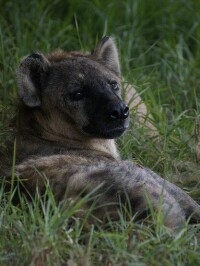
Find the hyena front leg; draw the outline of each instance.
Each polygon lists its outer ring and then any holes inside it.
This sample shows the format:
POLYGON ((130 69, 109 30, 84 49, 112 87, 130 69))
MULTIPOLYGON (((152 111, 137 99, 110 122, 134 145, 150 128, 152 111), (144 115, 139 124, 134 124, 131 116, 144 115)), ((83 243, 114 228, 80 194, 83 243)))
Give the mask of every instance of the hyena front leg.
POLYGON ((100 200, 101 206, 106 206, 106 210, 115 218, 116 214, 116 207, 119 203, 119 199, 124 201, 129 201, 132 209, 133 214, 138 212, 140 213, 147 210, 149 207, 147 199, 149 200, 151 205, 155 211, 161 210, 162 211, 164 223, 167 227, 172 228, 179 227, 185 223, 185 215, 178 202, 165 188, 164 180, 160 178, 161 183, 157 180, 144 169, 137 166, 129 162, 127 163, 122 162, 118 163, 114 162, 107 165, 106 164, 84 168, 84 166, 79 167, 82 173, 87 172, 84 175, 78 172, 70 178, 68 184, 67 184, 69 191, 79 191, 85 188, 88 192, 93 190, 98 186, 100 186, 98 193, 100 193, 100 200), (111 207, 107 204, 110 203, 111 207))
POLYGON ((165 189, 165 182, 160 176, 160 180, 154 178, 154 176, 147 172, 145 168, 142 168, 129 162, 121 162, 117 163, 115 162, 106 167, 102 170, 99 169, 95 174, 91 172, 90 179, 91 183, 91 179, 95 180, 96 185, 98 183, 104 182, 104 194, 105 200, 112 198, 116 199, 116 197, 112 197, 113 193, 115 196, 120 193, 122 195, 126 193, 129 198, 133 212, 141 212, 147 210, 149 207, 147 199, 150 201, 150 205, 154 208, 155 211, 161 210, 162 211, 164 223, 167 227, 172 228, 179 227, 184 224, 185 220, 185 216, 184 212, 180 206, 178 202, 169 191, 165 189))
POLYGON ((26 179, 25 184, 28 190, 34 192, 37 185, 42 192, 44 188, 44 183, 41 176, 42 173, 47 177, 52 185, 53 192, 58 200, 62 200, 66 190, 69 194, 69 198, 80 195, 82 191, 89 193, 98 187, 99 200, 98 209, 100 215, 105 214, 105 210, 111 210, 111 214, 115 217, 117 213, 117 206, 119 202, 119 195, 126 200, 126 195, 128 196, 130 201, 133 212, 141 212, 147 210, 148 205, 146 200, 147 196, 155 210, 162 209, 165 225, 171 228, 180 226, 184 223, 185 219, 184 213, 178 202, 169 191, 165 187, 163 178, 156 178, 149 172, 145 169, 135 165, 130 162, 118 161, 113 162, 111 161, 107 163, 103 162, 95 165, 81 164, 79 165, 67 164, 60 166, 61 156, 59 159, 51 160, 51 165, 49 158, 46 160, 41 158, 33 161, 28 161, 17 167, 17 170, 20 177, 26 179), (107 205, 114 206, 112 207, 104 207, 107 205))
POLYGON ((186 193, 181 189, 168 181, 163 179, 157 174, 151 170, 147 168, 144 170, 149 173, 157 182, 159 182, 163 183, 164 180, 165 183, 165 188, 168 192, 168 193, 174 197, 179 204, 182 209, 183 209, 186 216, 186 218, 191 218, 192 221, 198 223, 196 222, 200 222, 200 206, 186 193))

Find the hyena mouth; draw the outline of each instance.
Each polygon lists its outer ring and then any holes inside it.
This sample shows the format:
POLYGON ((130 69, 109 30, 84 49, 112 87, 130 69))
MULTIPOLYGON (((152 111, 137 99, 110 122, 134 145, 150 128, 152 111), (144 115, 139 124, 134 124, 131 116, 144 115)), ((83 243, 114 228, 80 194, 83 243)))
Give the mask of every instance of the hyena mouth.
POLYGON ((99 128, 93 127, 89 125, 85 127, 83 127, 83 131, 88 134, 98 138, 112 139, 120 136, 125 132, 128 127, 128 125, 126 126, 117 127, 113 128, 102 128, 104 127, 99 128))
POLYGON ((106 130, 105 130, 102 135, 104 135, 104 138, 112 138, 110 139, 115 138, 121 136, 125 131, 127 128, 123 127, 119 128, 112 129, 106 130))

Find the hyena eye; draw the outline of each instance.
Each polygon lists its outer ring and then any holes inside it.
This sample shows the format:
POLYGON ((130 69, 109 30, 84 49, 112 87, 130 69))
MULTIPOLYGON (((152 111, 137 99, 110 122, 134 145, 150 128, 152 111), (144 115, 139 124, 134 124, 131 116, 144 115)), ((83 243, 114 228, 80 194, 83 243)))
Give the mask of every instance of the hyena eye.
POLYGON ((113 91, 114 90, 115 91, 119 89, 118 83, 116 81, 112 81, 110 84, 113 91))
POLYGON ((75 91, 77 92, 70 93, 70 97, 72 101, 78 101, 84 98, 84 92, 82 91, 75 91))

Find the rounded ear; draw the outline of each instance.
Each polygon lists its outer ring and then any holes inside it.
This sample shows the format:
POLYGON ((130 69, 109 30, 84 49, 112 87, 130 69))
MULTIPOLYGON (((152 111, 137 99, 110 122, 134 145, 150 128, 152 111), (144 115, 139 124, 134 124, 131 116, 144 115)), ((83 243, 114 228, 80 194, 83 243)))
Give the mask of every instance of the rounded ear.
POLYGON ((120 68, 118 52, 114 39, 108 36, 104 36, 100 42, 97 46, 92 54, 95 58, 98 61, 103 64, 116 74, 119 76, 120 76, 120 68))
POLYGON ((41 105, 41 100, 40 96, 41 92, 41 77, 44 72, 45 72, 50 64, 46 57, 44 55, 37 53, 36 53, 27 57, 22 60, 18 70, 17 81, 18 79, 18 87, 19 95, 20 97, 27 106, 32 107, 37 107, 41 105))

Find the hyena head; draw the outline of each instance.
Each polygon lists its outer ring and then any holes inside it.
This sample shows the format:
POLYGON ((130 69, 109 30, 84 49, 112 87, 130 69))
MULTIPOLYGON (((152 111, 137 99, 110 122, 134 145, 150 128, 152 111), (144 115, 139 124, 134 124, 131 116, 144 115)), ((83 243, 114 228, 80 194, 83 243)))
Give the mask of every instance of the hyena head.
POLYGON ((62 51, 58 51, 47 55, 39 54, 33 54, 23 59, 19 68, 18 76, 19 94, 24 104, 33 110, 41 110, 41 112, 46 114, 47 119, 55 110, 62 118, 62 123, 71 123, 82 134, 96 138, 106 138, 111 139, 120 136, 128 126, 129 107, 121 100, 120 68, 117 49, 112 38, 105 36, 91 54, 85 54, 77 52, 66 53, 62 51))

